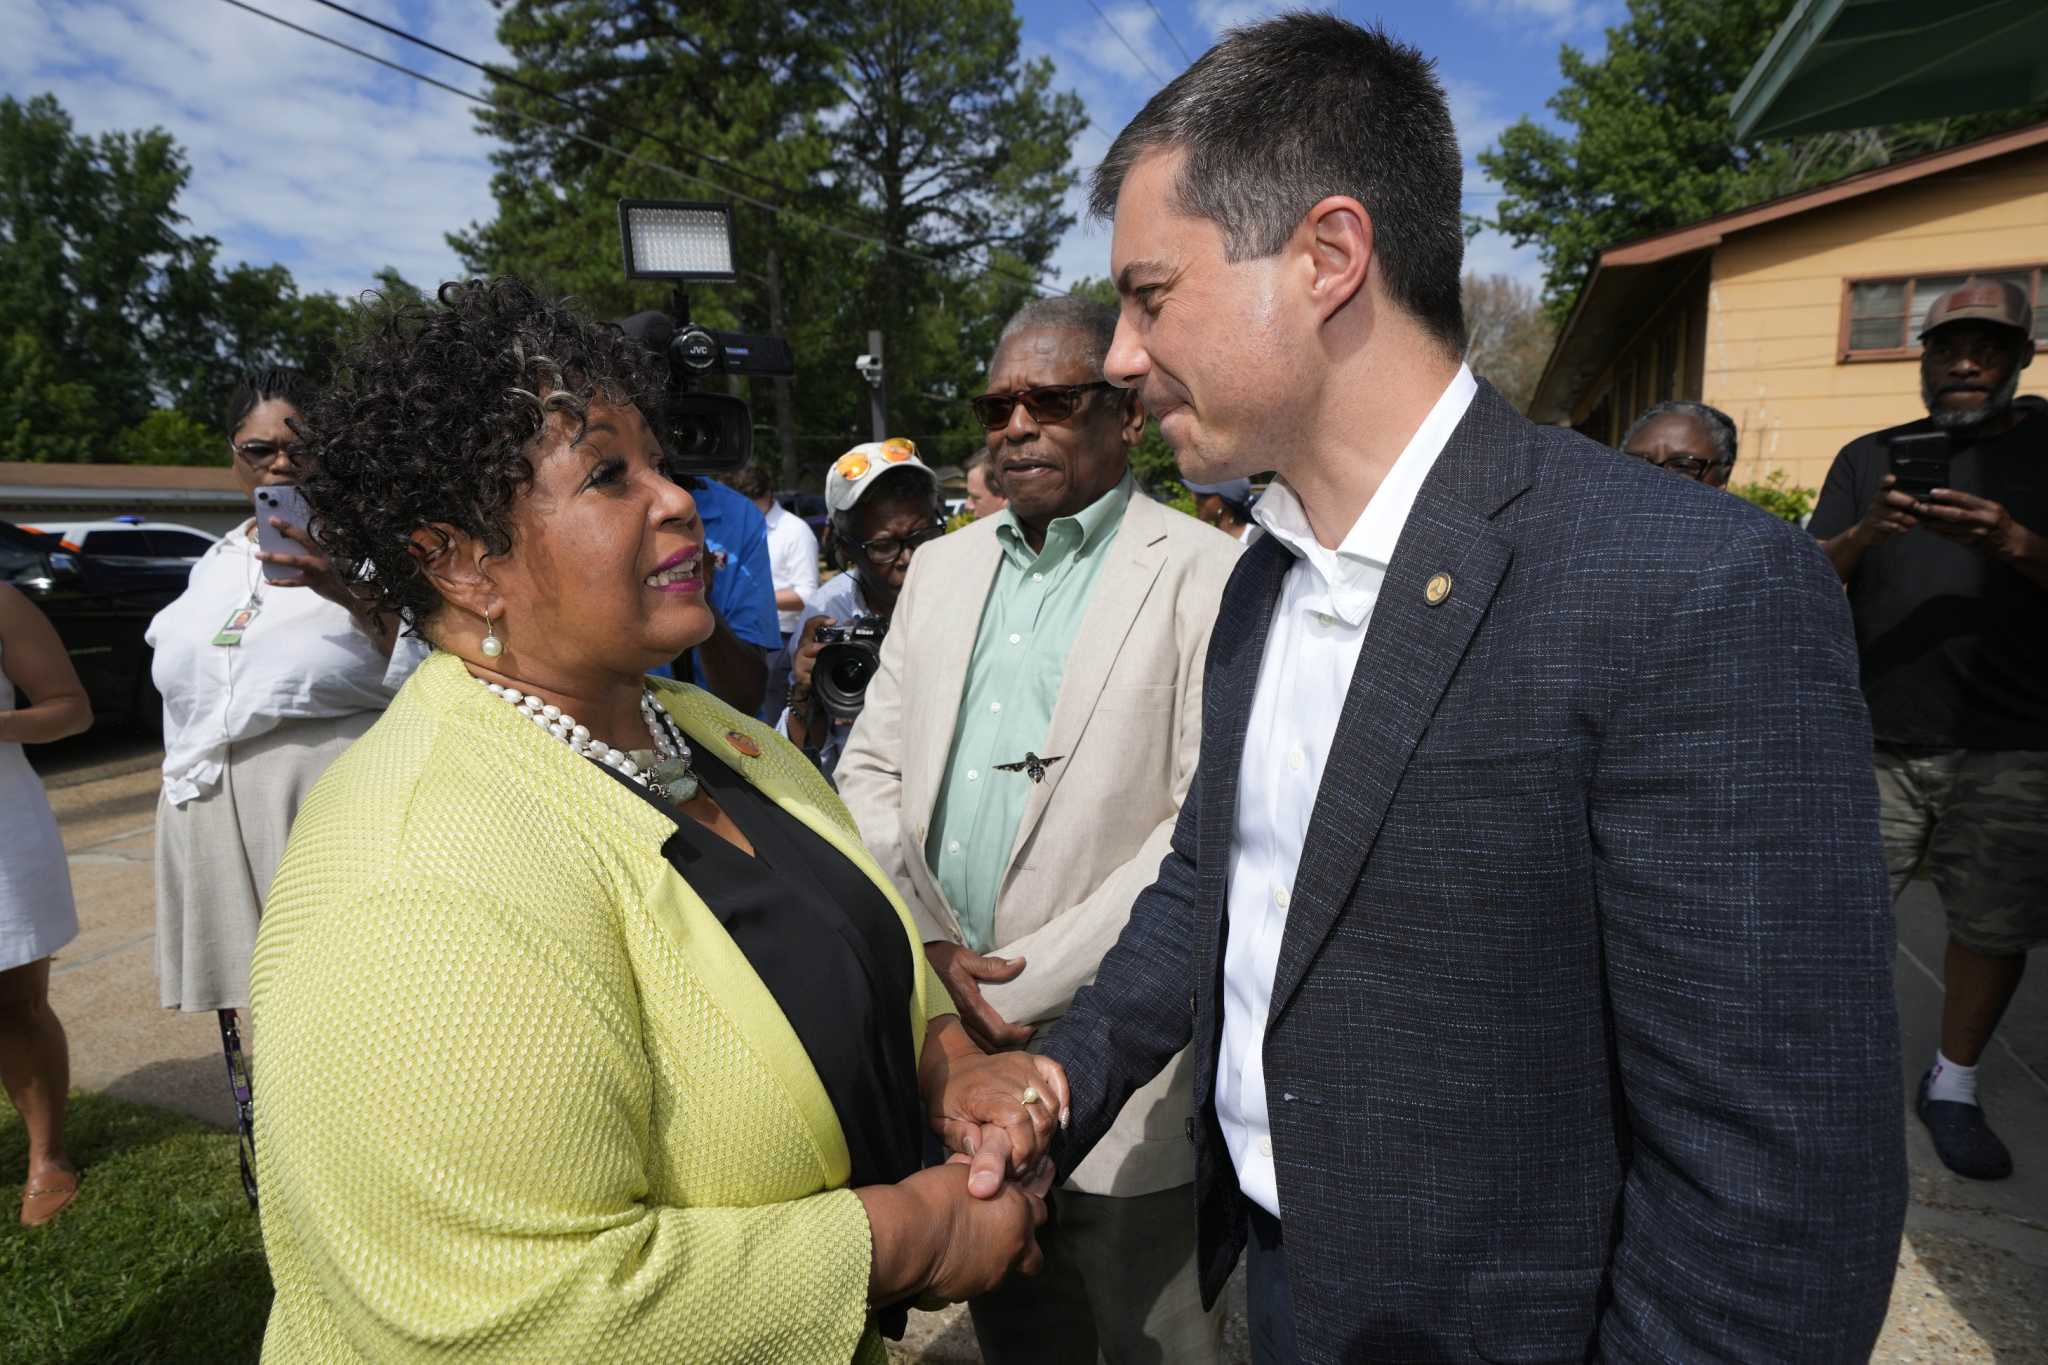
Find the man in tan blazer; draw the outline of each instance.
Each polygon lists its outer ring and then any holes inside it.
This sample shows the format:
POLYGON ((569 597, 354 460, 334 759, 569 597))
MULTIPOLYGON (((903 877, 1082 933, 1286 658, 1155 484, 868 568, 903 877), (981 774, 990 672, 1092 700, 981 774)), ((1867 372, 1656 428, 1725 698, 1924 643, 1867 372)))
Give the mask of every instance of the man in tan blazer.
MULTIPOLYGON (((1137 895, 1153 882, 1198 759, 1202 676, 1212 620, 1239 549, 1232 539, 1136 491, 1127 460, 1146 423, 1136 398, 1101 381, 1115 310, 1073 296, 1030 303, 1004 329, 985 394, 973 401, 1010 506, 919 551, 835 777, 869 847, 906 897, 968 1029, 987 1048, 1020 1047, 1059 1018, 1117 939, 1137 895)), ((971 1303, 977 1334, 990 1365, 1093 1360, 1211 1362, 1220 1358, 1220 1316, 1202 1312, 1195 1276, 1189 1081, 1183 1058, 1134 1096, 1109 1134, 1055 1196, 1053 1221, 1041 1235, 1046 1270, 971 1303)))

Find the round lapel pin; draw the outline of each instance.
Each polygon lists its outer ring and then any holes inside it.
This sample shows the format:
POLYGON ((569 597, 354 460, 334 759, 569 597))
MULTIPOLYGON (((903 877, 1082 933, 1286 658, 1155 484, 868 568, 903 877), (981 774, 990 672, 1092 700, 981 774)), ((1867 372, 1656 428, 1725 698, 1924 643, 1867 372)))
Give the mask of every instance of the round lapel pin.
POLYGON ((750 737, 738 731, 729 731, 725 738, 730 747, 747 758, 758 758, 761 754, 760 746, 750 737))
POLYGON ((1451 593, 1453 582, 1451 575, 1446 572, 1439 572, 1428 580, 1424 594, 1427 605, 1434 607, 1442 604, 1451 593))

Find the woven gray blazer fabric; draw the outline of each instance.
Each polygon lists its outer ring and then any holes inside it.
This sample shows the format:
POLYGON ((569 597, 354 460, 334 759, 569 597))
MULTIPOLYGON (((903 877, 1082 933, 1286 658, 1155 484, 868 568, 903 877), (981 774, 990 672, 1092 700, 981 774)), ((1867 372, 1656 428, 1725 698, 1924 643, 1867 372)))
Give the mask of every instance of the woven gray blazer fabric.
MULTIPOLYGON (((1308 1360, 1862 1360, 1884 1318, 1903 1219, 1905 1175, 1891 912, 1877 829, 1870 733, 1842 588, 1809 538, 1736 499, 1523 419, 1484 383, 1417 500, 1393 558, 1355 671, 1309 829, 1283 938, 1265 1050, 1266 1084, 1299 1337, 1308 1360), (1453 580, 1447 599, 1429 606, 1424 586, 1440 572, 1453 580)), ((1259 666, 1290 553, 1268 537, 1247 551, 1226 592, 1207 660, 1202 757, 1157 881, 1044 1050, 1066 1064, 1074 1089, 1074 1128, 1057 1150, 1063 1167, 1083 1156, 1131 1091, 1192 1042, 1196 1171, 1204 1293, 1217 1294, 1244 1244, 1242 1203, 1214 1109, 1226 882, 1240 762, 1259 666)))

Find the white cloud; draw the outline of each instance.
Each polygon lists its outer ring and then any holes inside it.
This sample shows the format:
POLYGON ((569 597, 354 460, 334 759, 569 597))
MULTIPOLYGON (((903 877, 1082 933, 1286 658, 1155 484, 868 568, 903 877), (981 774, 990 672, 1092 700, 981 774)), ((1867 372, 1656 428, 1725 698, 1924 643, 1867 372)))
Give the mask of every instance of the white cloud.
MULTIPOLYGON (((36 0, 0 0, 0 22, 11 36, 0 52, 0 80, 18 96, 55 93, 83 134, 161 126, 185 148, 194 172, 180 203, 191 229, 220 239, 224 261, 286 262, 303 288, 355 293, 386 263, 426 286, 458 273, 442 234, 493 216, 487 140, 476 131, 471 104, 226 4, 188 0, 169 6, 147 0, 93 0, 53 7, 36 0)), ((494 36, 496 15, 484 0, 355 0, 363 11, 481 60, 503 59, 494 36)), ((481 90, 485 77, 303 0, 259 0, 272 13, 468 89, 481 90)))
MULTIPOLYGON (((1149 92, 1182 67, 1154 11, 1140 0, 1136 3, 1104 5, 1100 18, 1091 10, 1084 15, 1085 22, 1057 34, 1055 59, 1064 66, 1071 60, 1149 92)), ((1131 96, 1129 85, 1118 91, 1119 103, 1131 96)))
POLYGON ((1086 276, 1104 277, 1109 274, 1111 225, 1091 217, 1088 208, 1088 176, 1104 156, 1122 120, 1116 126, 1104 127, 1093 124, 1076 139, 1068 164, 1080 171, 1080 179, 1068 195, 1065 208, 1075 217, 1075 224, 1070 228, 1048 263, 1049 273, 1057 283, 1065 287, 1086 276))
POLYGON ((1301 0, 1195 0, 1193 9, 1197 23, 1212 36, 1219 37, 1227 29, 1244 25, 1286 10, 1302 8, 1301 0))
POLYGON ((1535 29, 1550 38, 1562 38, 1576 31, 1597 28, 1606 16, 1610 6, 1602 0, 1461 0, 1465 8, 1498 21, 1504 26, 1535 29))

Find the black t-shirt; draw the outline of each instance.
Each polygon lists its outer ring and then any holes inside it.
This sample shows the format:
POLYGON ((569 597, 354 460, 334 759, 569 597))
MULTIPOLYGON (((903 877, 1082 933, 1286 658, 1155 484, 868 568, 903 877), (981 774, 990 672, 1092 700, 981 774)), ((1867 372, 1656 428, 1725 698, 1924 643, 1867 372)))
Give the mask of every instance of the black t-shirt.
MULTIPOLYGON (((1847 586, 1860 650, 1862 680, 1877 739, 1887 743, 1993 750, 2048 750, 2048 590, 1987 555, 1919 528, 1867 550, 1847 586)), ((2003 435, 1976 440, 1957 432, 1950 477, 1953 488, 2000 502, 2018 523, 2048 535, 2048 402, 2032 397, 2017 400, 2018 423, 2003 435)), ((1859 438, 1841 451, 1827 477, 1809 531, 1825 541, 1858 523, 1891 467, 1885 437, 1936 429, 1926 419, 1859 438)))

